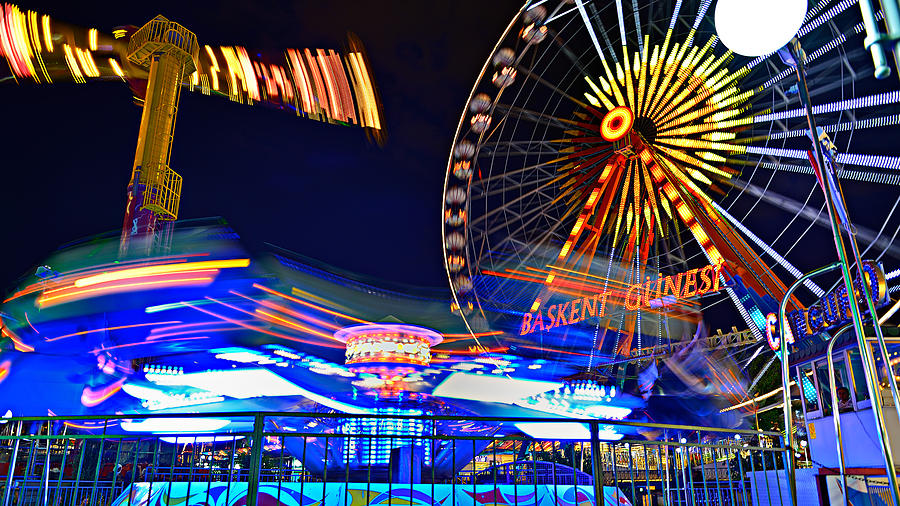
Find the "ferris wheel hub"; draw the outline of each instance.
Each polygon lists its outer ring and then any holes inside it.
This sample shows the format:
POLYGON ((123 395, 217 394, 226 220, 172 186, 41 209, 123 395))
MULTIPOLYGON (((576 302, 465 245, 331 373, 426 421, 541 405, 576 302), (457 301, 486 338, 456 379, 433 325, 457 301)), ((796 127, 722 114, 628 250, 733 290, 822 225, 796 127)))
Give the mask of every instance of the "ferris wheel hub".
POLYGON ((612 109, 605 115, 601 122, 601 135, 603 139, 609 142, 614 142, 623 138, 630 132, 634 122, 634 114, 631 109, 625 106, 620 106, 612 109))

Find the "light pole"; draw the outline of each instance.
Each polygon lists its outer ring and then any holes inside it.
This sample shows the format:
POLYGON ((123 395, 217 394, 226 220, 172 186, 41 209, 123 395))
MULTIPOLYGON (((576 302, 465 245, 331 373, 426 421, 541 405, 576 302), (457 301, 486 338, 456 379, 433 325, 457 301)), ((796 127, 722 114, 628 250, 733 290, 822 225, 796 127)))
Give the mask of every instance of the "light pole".
MULTIPOLYGON (((890 437, 886 428, 878 384, 877 373, 871 349, 866 340, 862 318, 854 288, 848 260, 838 219, 834 190, 829 181, 821 144, 817 136, 817 129, 810 102, 806 78, 805 57, 798 39, 794 37, 788 47, 794 59, 799 86, 799 94, 805 108, 809 127, 812 137, 816 161, 822 174, 825 197, 836 249, 841 265, 842 277, 845 285, 854 328, 864 367, 867 385, 872 403, 872 410, 886 466, 885 470, 890 484, 895 506, 900 504, 900 494, 892 452, 890 446, 890 437)), ((885 357, 892 394, 896 406, 897 398, 896 386, 879 323, 875 322, 874 326, 881 350, 885 357)), ((857 266, 863 287, 862 293, 873 318, 877 318, 870 288, 860 259, 857 266)), ((860 258, 853 239, 854 258, 860 258)), ((852 230, 852 226, 844 216, 848 230, 852 230)))

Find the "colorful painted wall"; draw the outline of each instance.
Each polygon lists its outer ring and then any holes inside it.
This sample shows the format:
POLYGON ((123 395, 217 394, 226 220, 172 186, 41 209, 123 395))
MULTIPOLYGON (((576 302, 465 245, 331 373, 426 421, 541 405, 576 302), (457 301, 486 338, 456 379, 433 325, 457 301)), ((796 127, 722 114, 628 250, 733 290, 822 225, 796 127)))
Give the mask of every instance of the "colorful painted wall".
MULTIPOLYGON (((491 485, 409 484, 321 483, 260 483, 257 505, 264 506, 356 506, 379 505, 414 506, 591 506, 596 505, 593 486, 549 485, 491 485)), ((112 506, 158 506, 176 504, 180 506, 237 506, 246 505, 248 483, 206 482, 144 483, 135 484, 118 497, 112 506)), ((606 486, 604 490, 604 506, 632 506, 625 494, 616 488, 606 486)))

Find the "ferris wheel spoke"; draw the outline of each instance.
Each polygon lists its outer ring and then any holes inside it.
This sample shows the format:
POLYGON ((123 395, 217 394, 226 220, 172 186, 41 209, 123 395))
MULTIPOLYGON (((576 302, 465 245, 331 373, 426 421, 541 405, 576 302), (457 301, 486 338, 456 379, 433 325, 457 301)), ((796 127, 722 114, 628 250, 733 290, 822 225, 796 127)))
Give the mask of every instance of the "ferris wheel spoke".
MULTIPOLYGON (((839 179, 848 180, 860 181, 878 184, 891 185, 900 185, 900 174, 896 173, 879 172, 871 171, 859 171, 842 168, 837 168, 836 173, 839 179)), ((811 165, 806 164, 802 165, 780 163, 780 161, 765 162, 751 159, 741 159, 727 158, 726 163, 733 166, 739 165, 760 167, 778 172, 788 172, 799 173, 809 175, 814 177, 815 173, 811 165)), ((766 157, 770 159, 777 160, 777 158, 771 157, 766 157)))
MULTIPOLYGON (((507 140, 503 141, 492 141, 480 143, 479 157, 492 157, 498 154, 509 156, 531 156, 550 155, 559 156, 559 151, 551 142, 545 141, 523 140, 507 140), (541 149, 537 151, 532 151, 536 147, 541 149)), ((550 161, 530 166, 530 168, 534 168, 557 162, 555 159, 550 161)), ((524 170, 528 169, 528 167, 521 169, 524 170)))
MULTIPOLYGON (((784 210, 801 216, 823 227, 831 229, 829 217, 820 215, 817 211, 796 201, 792 198, 777 194, 772 190, 765 190, 753 184, 735 178, 730 184, 752 196, 784 210)), ((900 259, 900 245, 895 245, 887 239, 879 236, 874 231, 856 224, 857 238, 867 243, 872 243, 885 250, 888 254, 895 258, 900 259)))
POLYGON ((643 53, 644 49, 643 44, 643 38, 640 19, 640 14, 637 0, 631 0, 631 4, 633 13, 633 22, 634 20, 636 38, 638 42, 639 46, 639 53, 643 53))
MULTIPOLYGON (((525 74, 525 76, 543 85, 557 94, 567 99, 582 108, 587 108, 588 104, 573 97, 561 89, 557 86, 536 74, 528 67, 521 63, 516 69, 525 74)), ((583 73, 583 75, 588 75, 590 74, 583 73)))
MULTIPOLYGON (((790 246, 785 250, 785 254, 788 255, 791 253, 796 246, 800 244, 801 240, 810 230, 816 223, 811 220, 801 233, 797 234, 796 238, 790 246)), ((822 216, 827 215, 827 211, 825 211, 825 207, 824 202, 819 207, 817 216, 822 216)), ((788 227, 786 227, 778 237, 779 240, 791 224, 799 217, 795 215, 788 227)))
MULTIPOLYGON (((843 111, 849 109, 857 110, 875 107, 881 107, 900 103, 900 90, 895 90, 856 98, 813 105, 813 114, 818 115, 843 111)), ((777 120, 805 117, 806 112, 804 108, 795 108, 777 112, 758 114, 752 117, 753 123, 758 123, 777 120)))
MULTIPOLYGON (((549 244, 549 239, 554 236, 562 238, 562 233, 557 231, 563 227, 562 220, 557 220, 549 224, 545 231, 532 242, 529 244, 535 244, 544 245, 549 244)), ((530 247, 527 255, 520 262, 521 265, 527 264, 538 251, 539 248, 532 248, 530 247)), ((508 237, 518 237, 518 234, 509 234, 508 237)), ((519 227, 516 231, 517 233, 522 231, 523 227, 519 227)), ((499 243, 502 245, 505 239, 499 243)))
MULTIPOLYGON (((840 47, 847 41, 847 36, 844 32, 837 35, 825 44, 813 51, 808 53, 806 62, 810 63, 840 47)), ((790 67, 781 71, 777 74, 767 80, 760 86, 765 89, 774 84, 794 74, 795 72, 794 68, 790 67)), ((864 24, 860 21, 853 29, 854 34, 861 34, 864 30, 864 24)), ((849 68, 852 68, 847 57, 840 53, 841 63, 849 68)))
MULTIPOLYGON (((771 246, 757 236, 751 231, 739 220, 734 217, 717 203, 713 201, 713 207, 730 222, 738 230, 760 248, 786 270, 796 279, 802 277, 802 272, 781 255, 774 250, 771 246)), ((823 296, 826 292, 811 280, 806 280, 803 285, 810 289, 817 297, 823 296)))
POLYGON ((597 53, 601 60, 605 59, 604 53, 597 36, 598 30, 603 37, 614 61, 616 61, 616 54, 604 30, 597 11, 593 3, 589 3, 592 11, 592 17, 589 18, 583 0, 574 0, 577 8, 594 46, 597 53), (597 23, 599 30, 595 29, 594 23, 597 23))
MULTIPOLYGON (((889 240, 888 240, 887 244, 893 244, 893 242, 897 237, 900 232, 900 225, 899 223, 894 232, 889 240)), ((881 261, 882 257, 888 252, 883 249, 879 254, 875 260, 881 261)), ((875 245, 874 243, 870 243, 865 250, 869 249, 875 245)))
POLYGON ((514 204, 518 203, 527 198, 529 198, 539 194, 549 199, 553 198, 550 194, 543 192, 544 188, 539 187, 515 198, 510 201, 505 203, 504 207, 498 207, 472 220, 473 225, 487 220, 499 213, 508 210, 508 207, 514 204))
MULTIPOLYGON (((832 61, 825 66, 821 65, 814 66, 809 70, 810 78, 814 75, 819 84, 809 92, 813 103, 818 103, 815 99, 821 96, 829 97, 833 96, 833 90, 844 88, 846 80, 854 80, 853 76, 841 76, 839 71, 841 64, 832 61)), ((785 108, 795 106, 801 101, 795 85, 793 84, 786 90, 781 83, 771 83, 763 89, 768 90, 775 90, 781 99, 779 106, 785 108)), ((799 108, 794 110, 801 110, 803 114, 787 116, 788 118, 801 117, 805 115, 805 109, 799 108)), ((756 105, 757 109, 762 108, 766 111, 771 108, 770 104, 756 105)), ((846 107, 832 110, 832 112, 838 112, 847 111, 846 107)), ((747 87, 751 89, 759 88, 751 83, 747 87)), ((859 51, 858 56, 864 55, 863 51, 859 51)), ((773 70, 777 71, 777 67, 772 65, 773 70)), ((762 121, 769 122, 770 118, 762 121)), ((792 74, 794 69, 789 69, 792 74)), ((755 103, 755 99, 750 102, 755 103)))
MULTIPOLYGON (((574 68, 580 72, 582 76, 590 76, 590 72, 584 67, 581 61, 578 57, 565 43, 557 31, 551 30, 552 39, 554 43, 559 49, 560 52, 567 58, 574 68)), ((577 10, 576 6, 573 10, 577 10)), ((585 54, 589 51, 588 49, 585 54)))
POLYGON ((552 22, 564 17, 577 11, 577 7, 572 7, 563 11, 552 15, 548 17, 545 24, 553 23, 552 22))
MULTIPOLYGON (((850 121, 820 125, 825 132, 832 133, 861 130, 875 128, 900 125, 900 114, 890 114, 892 115, 874 117, 860 120, 855 118, 850 121)), ((767 139, 774 140, 801 137, 807 137, 808 129, 796 129, 769 135, 767 139)), ((750 138, 749 141, 759 140, 757 138, 750 138)), ((853 111, 846 111, 850 113, 853 111)))
MULTIPOLYGON (((507 181, 511 186, 520 190, 525 187, 539 184, 539 188, 547 186, 553 183, 558 176, 553 173, 546 173, 536 177, 532 174, 528 179, 520 179, 512 178, 513 174, 501 173, 496 176, 500 178, 500 182, 507 181)), ((477 189, 481 188, 481 192, 476 196, 480 199, 501 195, 509 192, 509 188, 498 184, 496 188, 492 189, 488 186, 477 185, 473 183, 473 189, 477 189)), ((535 171, 539 173, 544 171, 535 171)))
MULTIPOLYGON (((835 157, 835 161, 840 164, 864 167, 886 169, 900 169, 900 157, 893 156, 849 153, 837 153, 835 157)), ((772 148, 751 145, 743 147, 748 154, 766 155, 781 158, 804 159, 808 159, 808 151, 801 149, 794 149, 772 148)))
MULTIPOLYGON (((551 183, 557 176, 553 173, 547 173, 536 177, 532 175, 529 179, 519 178, 514 178, 517 174, 498 173, 498 174, 490 176, 490 179, 472 183, 473 194, 473 198, 477 197, 480 200, 497 195, 508 193, 509 189, 502 186, 502 183, 507 182, 515 187, 520 188, 527 185, 546 185, 551 183)), ((516 171, 520 173, 523 171, 516 171)))
MULTIPOLYGON (((531 217, 524 221, 518 227, 509 231, 509 235, 518 238, 519 234, 529 229, 535 221, 545 216, 543 213, 537 212, 532 208, 523 213, 519 214, 519 219, 522 220, 529 216, 531 217)), ((486 236, 491 236, 505 227, 508 227, 508 224, 504 222, 497 225, 485 231, 486 236)))
POLYGON ((549 126, 561 129, 567 129, 576 124, 573 121, 547 114, 537 112, 526 108, 513 106, 501 103, 497 103, 495 108, 508 114, 516 114, 517 119, 525 119, 541 125, 549 126))
MULTIPOLYGON (((827 2, 821 2, 806 14, 807 16, 800 28, 798 32, 797 37, 801 39, 808 34, 823 24, 829 21, 852 5, 857 1, 842 1, 828 10, 820 16, 819 14, 820 10, 815 7, 820 8, 827 2)), ((750 61, 745 68, 750 69, 767 60, 777 53, 773 52, 765 55, 760 56, 750 61)))
MULTIPOLYGON (((884 220, 881 227, 877 233, 876 237, 880 238, 883 234, 888 222, 889 222, 894 213, 897 209, 900 202, 900 197, 898 197, 887 216, 884 220)), ((867 253, 874 245, 874 243, 869 243, 866 247, 861 254, 861 258, 865 258, 867 253)), ((882 256, 883 256, 884 252, 882 251, 878 256, 879 261, 882 256)), ((897 230, 900 230, 900 224, 898 224, 897 230)), ((895 237, 897 232, 894 233, 895 237)))

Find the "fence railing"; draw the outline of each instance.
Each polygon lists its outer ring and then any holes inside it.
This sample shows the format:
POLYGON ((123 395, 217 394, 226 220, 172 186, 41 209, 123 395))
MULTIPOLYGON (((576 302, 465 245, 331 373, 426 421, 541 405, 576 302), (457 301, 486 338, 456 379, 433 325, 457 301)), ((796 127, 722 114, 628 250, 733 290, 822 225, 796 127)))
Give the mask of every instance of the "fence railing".
POLYGON ((0 506, 51 505, 82 506, 232 504, 316 504, 320 506, 353 506, 381 504, 468 506, 492 505, 535 506, 547 500, 558 506, 615 505, 789 505, 789 498, 760 498, 748 481, 757 471, 783 470, 785 453, 778 433, 618 421, 434 416, 352 415, 337 413, 212 413, 194 414, 13 418, 0 425, 0 506), (640 436, 638 431, 653 434, 652 441, 640 436))

